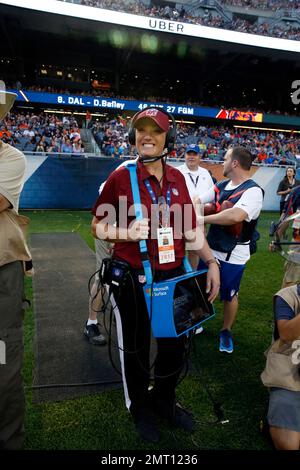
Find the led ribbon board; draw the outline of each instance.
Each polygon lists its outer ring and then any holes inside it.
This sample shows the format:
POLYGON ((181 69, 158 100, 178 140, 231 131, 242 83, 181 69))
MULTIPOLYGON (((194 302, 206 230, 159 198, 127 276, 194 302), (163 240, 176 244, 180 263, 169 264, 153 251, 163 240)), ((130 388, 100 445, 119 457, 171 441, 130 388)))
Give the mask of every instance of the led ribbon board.
POLYGON ((116 110, 120 112, 125 111, 138 111, 150 106, 159 107, 171 114, 187 117, 217 118, 227 120, 259 122, 263 122, 263 114, 245 111, 218 109, 220 108, 198 107, 185 105, 153 102, 143 102, 136 100, 125 100, 96 96, 71 95, 51 93, 35 92, 23 90, 8 90, 18 95, 16 101, 29 103, 50 104, 64 106, 64 105, 80 107, 88 109, 94 108, 111 109, 116 110))

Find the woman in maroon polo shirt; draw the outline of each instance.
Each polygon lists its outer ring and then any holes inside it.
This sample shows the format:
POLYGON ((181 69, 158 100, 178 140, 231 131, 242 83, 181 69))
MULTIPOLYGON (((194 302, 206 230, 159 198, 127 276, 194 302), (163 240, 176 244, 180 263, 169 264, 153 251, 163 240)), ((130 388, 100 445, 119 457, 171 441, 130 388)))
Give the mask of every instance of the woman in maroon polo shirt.
MULTIPOLYGON (((123 383, 126 405, 133 417, 137 431, 143 439, 153 442, 159 441, 159 435, 155 424, 153 412, 166 419, 169 423, 190 432, 194 429, 193 416, 177 404, 175 398, 175 388, 186 360, 187 340, 185 335, 174 338, 157 338, 157 354, 154 366, 154 385, 150 395, 148 391, 150 376, 150 332, 151 328, 143 291, 145 280, 138 240, 146 239, 148 252, 155 281, 176 277, 183 273, 182 262, 185 253, 187 237, 198 232, 196 218, 183 175, 179 171, 165 163, 162 158, 170 152, 175 141, 176 132, 174 119, 170 127, 168 114, 159 109, 152 108, 141 111, 133 117, 130 138, 136 146, 139 156, 137 167, 137 174, 144 219, 137 221, 132 210, 133 202, 129 172, 125 167, 113 172, 107 181, 94 207, 92 226, 94 236, 115 243, 113 258, 130 264, 130 275, 125 281, 125 287, 112 286, 113 295, 117 306, 115 310, 123 383), (173 227, 174 238, 170 243, 165 257, 165 249, 158 251, 158 241, 153 225, 173 227), (158 221, 158 214, 151 210, 158 202, 166 209, 161 215, 163 220, 158 221), (190 211, 184 211, 189 204, 190 211)), ((187 247, 194 250, 208 266, 207 287, 210 302, 214 300, 219 291, 219 270, 204 236, 197 238, 187 247)))

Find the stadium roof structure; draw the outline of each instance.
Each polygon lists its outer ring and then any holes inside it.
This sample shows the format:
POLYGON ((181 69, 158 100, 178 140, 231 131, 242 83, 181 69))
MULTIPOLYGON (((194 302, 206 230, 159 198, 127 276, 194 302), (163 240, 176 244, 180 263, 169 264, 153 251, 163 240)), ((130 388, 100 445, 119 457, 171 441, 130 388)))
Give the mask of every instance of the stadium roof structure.
MULTIPOLYGON (((110 22, 97 20, 98 12, 102 14, 104 10, 90 7, 85 8, 94 13, 93 19, 84 19, 78 15, 65 14, 85 7, 57 0, 29 1, 0 0, 2 49, 10 57, 21 58, 24 64, 20 81, 25 74, 27 86, 35 68, 43 64, 55 64, 63 66, 86 67, 90 70, 101 70, 107 81, 111 82, 114 94, 121 96, 133 96, 138 99, 148 96, 167 97, 169 102, 182 103, 197 103, 206 106, 249 109, 293 114, 297 114, 298 110, 291 101, 292 83, 300 77, 300 63, 297 52, 288 50, 277 50, 240 43, 221 40, 178 34, 167 34, 159 30, 153 30, 132 26, 121 25, 111 22, 118 12, 109 11, 110 22), (48 10, 55 5, 55 12, 50 13, 40 9, 48 10)), ((226 32, 217 28, 209 28, 222 35, 226 32)), ((121 13, 127 17, 132 17, 137 21, 139 16, 121 13)), ((295 43, 300 48, 300 42, 281 40, 295 43)), ((252 38, 258 36, 246 34, 252 38)))
POLYGON ((36 10, 47 13, 66 16, 105 23, 137 28, 147 30, 193 37, 244 45, 283 51, 300 52, 300 41, 291 40, 234 31, 187 23, 131 14, 127 13, 86 6, 73 3, 54 0, 44 0, 40 2, 29 0, 1 0, 0 4, 18 7, 23 9, 36 10))

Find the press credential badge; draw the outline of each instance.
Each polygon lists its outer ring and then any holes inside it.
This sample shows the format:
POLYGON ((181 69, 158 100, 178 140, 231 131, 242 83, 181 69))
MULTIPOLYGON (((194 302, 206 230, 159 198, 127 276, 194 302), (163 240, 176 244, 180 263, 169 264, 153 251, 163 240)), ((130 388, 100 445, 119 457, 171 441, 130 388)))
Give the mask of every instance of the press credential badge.
POLYGON ((174 262, 175 260, 174 242, 173 233, 173 227, 165 227, 163 228, 158 228, 157 231, 158 248, 159 258, 159 263, 161 264, 174 262))

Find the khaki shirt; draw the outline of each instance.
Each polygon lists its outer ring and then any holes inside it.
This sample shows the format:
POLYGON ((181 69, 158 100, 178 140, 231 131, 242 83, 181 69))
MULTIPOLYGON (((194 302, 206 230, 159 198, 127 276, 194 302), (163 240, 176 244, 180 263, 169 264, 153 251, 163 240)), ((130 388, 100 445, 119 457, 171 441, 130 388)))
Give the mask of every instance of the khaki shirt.
POLYGON ((26 162, 24 154, 13 147, 0 141, 0 194, 4 196, 9 201, 16 212, 18 213, 20 195, 23 187, 26 162))
MULTIPOLYGON (((294 391, 300 392, 300 384, 299 365, 297 360, 295 360, 294 355, 297 354, 298 343, 300 340, 300 336, 297 341, 289 342, 285 342, 279 338, 271 346, 265 353, 267 358, 266 363, 266 367, 261 375, 261 379, 264 385, 268 387, 276 387, 294 391)), ((274 297, 274 303, 276 295, 280 297, 294 310, 295 316, 300 314, 300 298, 298 294, 297 285, 285 288, 277 292, 274 297)))

